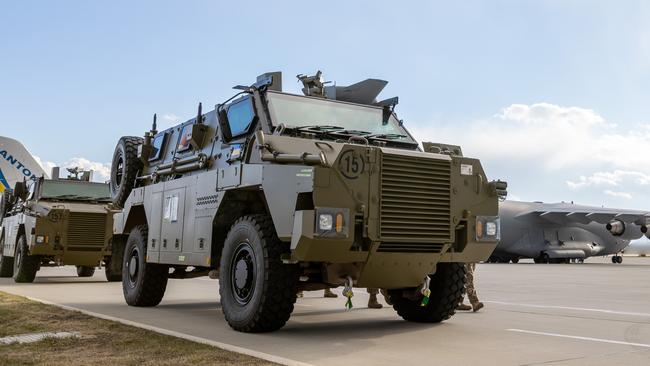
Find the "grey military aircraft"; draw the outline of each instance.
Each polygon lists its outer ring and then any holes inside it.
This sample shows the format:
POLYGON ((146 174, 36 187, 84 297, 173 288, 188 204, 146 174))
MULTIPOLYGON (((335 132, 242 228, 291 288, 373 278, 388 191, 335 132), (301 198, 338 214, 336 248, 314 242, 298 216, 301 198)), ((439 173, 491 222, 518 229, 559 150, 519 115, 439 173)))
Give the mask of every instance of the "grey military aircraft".
POLYGON ((501 240, 488 262, 497 262, 501 263, 516 262, 523 258, 533 258, 536 263, 566 263, 574 261, 582 262, 586 257, 612 255, 612 263, 622 263, 622 256, 618 255, 633 240, 649 235, 650 211, 626 210, 586 206, 569 203, 554 203, 505 201, 500 204, 499 213, 501 220, 501 240))

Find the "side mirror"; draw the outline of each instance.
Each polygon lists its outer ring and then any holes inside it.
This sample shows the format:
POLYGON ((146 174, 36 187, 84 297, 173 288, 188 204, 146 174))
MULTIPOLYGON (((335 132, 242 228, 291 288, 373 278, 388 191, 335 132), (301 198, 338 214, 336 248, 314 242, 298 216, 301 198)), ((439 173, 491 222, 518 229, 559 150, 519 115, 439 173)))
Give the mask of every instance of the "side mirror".
POLYGON ((13 192, 14 197, 21 200, 26 200, 28 192, 26 182, 22 181, 24 182, 16 182, 13 192))
POLYGON ((226 110, 225 105, 221 104, 217 106, 217 115, 218 121, 222 135, 224 141, 230 141, 232 138, 232 136, 228 122, 228 119, 226 110))

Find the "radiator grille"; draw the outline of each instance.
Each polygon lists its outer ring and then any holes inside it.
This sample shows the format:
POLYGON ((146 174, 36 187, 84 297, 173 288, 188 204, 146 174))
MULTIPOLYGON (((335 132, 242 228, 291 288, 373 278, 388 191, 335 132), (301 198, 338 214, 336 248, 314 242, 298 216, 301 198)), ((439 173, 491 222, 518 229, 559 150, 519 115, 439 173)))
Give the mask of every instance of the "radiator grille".
POLYGON ((106 214, 100 213, 86 213, 70 212, 68 227, 67 246, 105 246, 106 214))
POLYGON ((449 161, 418 157, 388 154, 382 155, 381 181, 380 226, 381 243, 378 250, 388 252, 440 252, 443 244, 451 242, 450 193, 450 182, 451 166, 449 161))

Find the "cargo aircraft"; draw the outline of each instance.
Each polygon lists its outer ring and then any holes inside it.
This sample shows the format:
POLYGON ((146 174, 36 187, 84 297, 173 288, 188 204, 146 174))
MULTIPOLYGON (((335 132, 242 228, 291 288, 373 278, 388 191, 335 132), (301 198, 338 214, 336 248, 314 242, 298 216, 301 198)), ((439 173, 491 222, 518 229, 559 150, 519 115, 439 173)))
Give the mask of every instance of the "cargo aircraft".
POLYGON ((523 202, 506 200, 500 204, 499 213, 501 221, 501 240, 488 261, 502 263, 515 262, 523 258, 532 258, 537 263, 555 263, 582 262, 587 257, 612 255, 612 263, 621 263, 623 258, 619 254, 634 240, 649 235, 650 211, 628 210, 586 206, 569 203, 561 203, 523 202))

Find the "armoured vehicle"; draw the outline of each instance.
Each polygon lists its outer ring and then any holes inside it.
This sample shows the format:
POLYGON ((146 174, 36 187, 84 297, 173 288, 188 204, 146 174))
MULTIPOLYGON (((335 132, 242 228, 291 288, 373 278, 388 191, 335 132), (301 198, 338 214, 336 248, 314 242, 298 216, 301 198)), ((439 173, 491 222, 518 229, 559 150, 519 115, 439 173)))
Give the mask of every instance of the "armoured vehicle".
POLYGON ((104 264, 106 276, 109 281, 119 281, 121 277, 121 258, 113 260, 115 253, 111 251, 110 239, 112 235, 113 213, 110 208, 110 191, 108 183, 90 183, 92 171, 83 172, 76 169, 69 169, 71 175, 66 179, 59 179, 59 169, 54 167, 51 180, 41 177, 30 183, 17 182, 14 189, 4 191, 0 204, 0 277, 13 277, 16 282, 33 282, 37 271, 44 266, 76 265, 78 277, 89 277, 93 275, 97 266, 104 264))
POLYGON ((619 255, 632 241, 648 234, 648 226, 650 222, 650 212, 645 211, 587 206, 564 202, 558 203, 524 202, 506 200, 500 205, 499 209, 502 226, 502 238, 488 261, 499 263, 517 262, 523 258, 533 258, 536 263, 567 263, 572 261, 582 262, 587 257, 611 255, 612 263, 622 263, 623 257, 619 255))
POLYGON ((326 86, 319 72, 316 76, 298 75, 304 86, 302 96, 282 92, 280 72, 261 75, 252 86, 238 86, 236 95, 203 115, 201 105, 196 117, 166 130, 157 132, 156 123, 143 137, 122 137, 116 146, 112 166, 111 187, 115 203, 124 209, 114 217, 114 245, 124 245, 123 290, 127 304, 137 306, 155 306, 162 300, 168 279, 201 276, 218 269, 220 301, 226 320, 233 329, 246 332, 272 331, 281 328, 290 317, 298 291, 345 286, 344 293, 350 300, 353 287, 386 288, 398 313, 408 321, 439 322, 450 317, 463 293, 464 263, 488 259, 499 238, 498 200, 506 195, 506 182, 489 182, 478 160, 463 156, 459 146, 425 142, 421 148, 394 113, 397 97, 377 102, 376 98, 387 82, 372 78, 350 86, 326 86))

